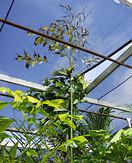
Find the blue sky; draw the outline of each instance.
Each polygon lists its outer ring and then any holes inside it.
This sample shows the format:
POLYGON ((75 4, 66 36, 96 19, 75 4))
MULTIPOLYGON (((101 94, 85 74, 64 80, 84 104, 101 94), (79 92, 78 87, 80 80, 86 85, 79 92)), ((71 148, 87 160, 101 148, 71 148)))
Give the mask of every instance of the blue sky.
MULTIPOLYGON (((122 5, 117 4, 112 0, 65 0, 63 4, 69 4, 74 11, 79 11, 85 8, 87 12, 91 11, 84 25, 89 29, 90 34, 88 40, 89 44, 88 48, 97 52, 107 55, 132 38, 132 9, 122 5)), ((26 33, 18 29, 5 25, 3 30, 0 34, 0 73, 39 83, 46 77, 48 77, 50 73, 56 65, 65 65, 66 61, 63 59, 58 60, 52 56, 51 60, 54 64, 54 67, 47 64, 42 64, 33 68, 29 68, 28 70, 24 68, 24 63, 19 63, 14 60, 16 53, 23 53, 23 48, 27 51, 32 54, 33 50, 33 38, 26 35, 26 33)), ((8 19, 9 20, 17 23, 37 30, 41 26, 48 25, 52 21, 64 15, 63 10, 59 6, 60 0, 20 0, 18 1, 16 0, 13 7, 8 19)), ((89 98, 90 97, 98 98, 99 97, 120 82, 132 74, 131 70, 121 67, 104 81, 93 91, 89 94, 89 98)), ((131 103, 132 99, 132 78, 128 82, 108 96, 104 98, 105 100, 121 104, 127 103, 131 103)), ((11 2, 11 0, 0 0, 0 17, 3 19, 11 2)), ((18 88, 22 89, 24 88, 14 86, 10 84, 6 84, 0 81, 0 86, 8 86, 13 89, 18 88)), ((93 78, 90 76, 95 76, 101 72, 95 70, 91 75, 87 74, 86 77, 88 80, 93 78)), ((83 64, 80 63, 78 66, 78 72, 79 70, 83 71, 86 66, 83 69, 83 64)), ((125 63, 132 64, 132 57, 125 63)), ((42 55, 45 53, 42 49, 41 53, 42 55)), ((85 55, 87 58, 87 54, 82 54, 85 55)), ((104 69, 105 65, 101 68, 104 69)))

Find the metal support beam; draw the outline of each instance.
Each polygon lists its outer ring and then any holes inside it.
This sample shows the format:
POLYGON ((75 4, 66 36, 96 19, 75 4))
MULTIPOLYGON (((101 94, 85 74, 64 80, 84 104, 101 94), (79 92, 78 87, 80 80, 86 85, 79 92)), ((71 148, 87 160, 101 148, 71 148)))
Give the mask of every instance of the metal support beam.
POLYGON ((45 87, 39 84, 33 82, 27 81, 20 79, 16 78, 6 75, 0 74, 0 81, 7 82, 9 83, 18 85, 30 88, 36 89, 42 91, 44 91, 48 88, 46 87, 45 87))
POLYGON ((84 97, 82 101, 83 102, 97 105, 107 107, 112 108, 116 110, 122 111, 126 112, 124 111, 129 112, 131 112, 132 114, 132 111, 128 110, 128 108, 120 106, 118 106, 115 104, 104 101, 91 98, 85 97, 84 97))
POLYGON ((132 66, 125 64, 121 62, 117 62, 119 61, 113 59, 109 57, 96 52, 90 50, 83 47, 81 47, 77 45, 73 44, 69 42, 67 42, 61 39, 54 37, 51 36, 40 32, 34 30, 26 27, 24 26, 22 26, 18 24, 14 23, 10 21, 5 20, 0 18, 0 22, 2 22, 9 25, 20 29, 25 31, 30 32, 37 35, 42 36, 45 38, 58 42, 71 47, 82 51, 88 53, 89 53, 95 56, 102 58, 106 60, 108 60, 117 64, 121 65, 130 69, 132 69, 132 66))
MULTIPOLYGON (((30 88, 35 89, 42 91, 47 91, 45 90, 49 87, 45 87, 39 84, 31 82, 16 78, 1 74, 0 75, 0 80, 5 82, 9 82, 9 83, 22 86, 30 88)), ((126 111, 130 112, 132 111, 128 111, 128 109, 124 107, 117 106, 116 104, 110 103, 103 101, 102 101, 95 99, 84 97, 86 98, 83 98, 82 102, 85 102, 97 105, 108 107, 118 110, 122 111, 126 111)), ((7 96, 8 98, 8 95, 4 94, 3 95, 0 93, 1 96, 7 96)))
MULTIPOLYGON (((114 63, 112 63, 109 67, 98 76, 94 81, 89 84, 91 85, 88 85, 88 86, 85 90, 87 94, 90 92, 96 87, 106 78, 114 71, 119 67, 119 65, 114 63)), ((131 55, 132 57, 132 46, 130 47, 119 57, 118 57, 117 61, 120 62, 124 63, 131 55)))

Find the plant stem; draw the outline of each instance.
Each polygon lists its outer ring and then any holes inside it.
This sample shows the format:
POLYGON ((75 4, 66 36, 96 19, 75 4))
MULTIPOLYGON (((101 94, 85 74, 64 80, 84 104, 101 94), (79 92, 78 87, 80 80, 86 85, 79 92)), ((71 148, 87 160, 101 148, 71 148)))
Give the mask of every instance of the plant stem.
MULTIPOLYGON (((72 82, 71 84, 71 90, 70 95, 71 103, 70 101, 71 105, 71 109, 70 107, 71 111, 70 109, 70 114, 73 115, 73 91, 72 82)), ((72 163, 73 153, 73 148, 71 146, 70 151, 71 163, 72 163)), ((74 129, 70 128, 70 139, 74 138, 73 137, 73 130, 74 129)), ((71 120, 72 121, 73 121, 72 117, 71 120)))
MULTIPOLYGON (((70 90, 70 114, 73 115, 74 114, 73 111, 73 91, 72 78, 72 72, 71 70, 70 81, 70 85, 71 83, 70 90)), ((70 147, 70 153, 71 163, 73 162, 73 147, 70 147)), ((73 67, 72 54, 72 49, 71 51, 71 55, 69 61, 70 59, 70 67, 73 67)), ((73 129, 71 126, 70 131, 70 139, 74 138, 73 137, 73 129)), ((73 122, 73 118, 71 118, 72 123, 73 122)))

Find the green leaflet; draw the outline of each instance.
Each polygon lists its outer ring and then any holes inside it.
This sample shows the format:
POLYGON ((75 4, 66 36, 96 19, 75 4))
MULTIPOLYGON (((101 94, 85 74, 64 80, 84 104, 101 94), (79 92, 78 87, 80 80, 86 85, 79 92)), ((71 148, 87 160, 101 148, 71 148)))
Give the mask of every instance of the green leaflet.
POLYGON ((75 148, 80 144, 82 144, 88 142, 88 141, 82 134, 81 136, 77 136, 72 138, 73 139, 69 139, 64 143, 58 147, 58 150, 62 150, 62 151, 66 152, 67 148, 66 150, 67 146, 75 147, 75 148))
POLYGON ((50 28, 46 26, 44 27, 39 28, 42 30, 48 30, 50 28))
POLYGON ((87 142, 88 140, 83 136, 78 136, 71 139, 71 140, 80 142, 81 143, 87 142))
POLYGON ((40 103, 41 101, 31 96, 27 96, 28 101, 32 103, 40 103))
POLYGON ((26 152, 27 156, 30 156, 28 157, 33 156, 38 156, 38 152, 37 154, 36 150, 32 149, 28 149, 26 152))
POLYGON ((34 44, 37 45, 42 43, 43 39, 43 37, 41 35, 39 38, 38 36, 35 40, 34 44))
POLYGON ((116 142, 120 140, 122 135, 124 132, 124 130, 122 129, 118 131, 115 136, 111 139, 111 143, 112 143, 116 142))
POLYGON ((11 94, 13 92, 8 88, 4 87, 0 87, 0 92, 5 93, 11 94))
POLYGON ((71 119, 71 115, 70 115, 66 113, 64 114, 59 114, 58 117, 60 120, 62 122, 66 124, 70 127, 74 129, 75 131, 76 127, 74 123, 71 119))
POLYGON ((5 117, 0 117, 0 133, 4 132, 7 127, 14 121, 10 119, 5 117))
POLYGON ((14 92, 12 91, 8 88, 4 87, 0 87, 0 92, 4 93, 8 93, 8 95, 10 95, 14 97, 14 101, 17 102, 22 102, 22 97, 21 96, 25 93, 19 90, 14 91, 14 92))
POLYGON ((124 130, 124 135, 127 136, 132 136, 132 128, 127 129, 125 132, 124 130))
POLYGON ((4 133, 0 133, 0 142, 1 142, 6 138, 10 138, 10 136, 8 134, 4 133))
POLYGON ((124 130, 122 129, 117 132, 115 136, 111 139, 111 143, 119 141, 122 137, 123 136, 127 136, 125 137, 130 136, 132 136, 132 128, 128 128, 130 129, 124 130))
POLYGON ((57 110, 58 108, 60 111, 61 105, 64 101, 63 99, 57 99, 55 100, 47 100, 42 102, 43 106, 45 104, 51 107, 53 107, 57 110))

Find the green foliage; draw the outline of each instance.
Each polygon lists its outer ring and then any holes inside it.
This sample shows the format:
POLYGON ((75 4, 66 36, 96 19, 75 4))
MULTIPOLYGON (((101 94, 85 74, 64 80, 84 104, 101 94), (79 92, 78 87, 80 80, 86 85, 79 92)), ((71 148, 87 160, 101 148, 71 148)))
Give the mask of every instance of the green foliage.
POLYGON ((100 109, 96 112, 100 114, 104 114, 108 115, 108 116, 95 115, 91 114, 86 114, 85 119, 85 121, 87 125, 83 126, 86 133, 88 130, 98 130, 102 129, 105 130, 109 130, 109 129, 110 124, 112 120, 109 116, 109 113, 110 114, 112 112, 110 108, 109 108, 101 107, 103 108, 98 108, 100 109))
MULTIPOLYGON (((83 11, 78 13, 74 13, 70 7, 71 6, 66 6, 60 5, 64 10, 65 8, 66 15, 64 16, 60 19, 58 19, 50 24, 49 26, 45 26, 40 28, 39 31, 43 33, 51 36, 55 38, 61 39, 78 46, 84 47, 85 44, 87 44, 87 38, 89 35, 89 31, 83 26, 83 22, 84 22, 87 16, 87 15, 83 9, 83 11)), ((72 59, 76 60, 76 57, 73 55, 71 55, 76 52, 75 48, 70 48, 69 46, 61 44, 61 43, 47 39, 42 36, 39 36, 35 38, 34 43, 35 46, 39 46, 39 45, 45 48, 45 55, 43 56, 38 53, 34 52, 33 56, 31 56, 25 51, 24 50, 24 54, 17 54, 16 60, 22 62, 20 61, 24 61, 26 63, 24 67, 29 68, 30 65, 34 66, 35 65, 38 63, 43 63, 48 61, 47 53, 52 53, 59 56, 60 57, 67 57, 68 59, 72 58, 72 59), (72 54, 69 53, 71 53, 72 50, 72 54)), ((28 35, 35 36, 31 33, 28 33, 28 35)))
MULTIPOLYGON (((79 104, 83 103, 83 99, 87 94, 86 90, 87 86, 83 76, 78 75, 74 77, 72 76, 75 66, 73 62, 77 60, 75 56, 76 52, 76 49, 45 38, 39 35, 34 41, 34 46, 43 46, 46 52, 47 49, 49 56, 51 53, 63 57, 67 57, 69 61, 69 66, 65 69, 63 68, 53 72, 52 77, 43 81, 43 85, 48 87, 44 92, 30 89, 27 93, 18 90, 13 91, 8 88, 2 87, 0 88, 0 92, 7 94, 13 97, 13 101, 9 102, 0 101, 0 110, 9 105, 23 115, 23 119, 17 119, 15 115, 14 121, 5 117, 0 117, 0 144, 7 138, 10 138, 10 141, 15 145, 9 148, 8 143, 5 145, 0 145, 0 162, 13 162, 11 163, 20 162, 35 163, 39 162, 43 163, 48 162, 55 162, 59 163, 63 162, 88 163, 123 162, 132 161, 132 129, 125 130, 121 130, 114 135, 113 136, 109 130, 109 126, 112 120, 107 116, 99 116, 88 114, 82 117, 79 112, 79 104), (12 122, 17 132, 11 132, 11 137, 4 132, 12 122)), ((82 47, 87 43, 87 37, 89 34, 88 30, 82 24, 86 18, 84 11, 76 14, 72 11, 69 5, 67 6, 59 5, 66 10, 67 15, 55 21, 48 26, 41 27, 39 31, 50 36, 61 39, 82 47)), ((16 58, 19 61, 25 61, 25 67, 29 68, 30 65, 34 66, 38 63, 47 62, 48 60, 47 55, 42 56, 34 51, 32 58, 25 50, 23 55, 18 54, 16 58)), ((111 110, 110 108, 100 108, 97 113, 104 113, 108 115, 110 114, 111 110)), ((98 58, 93 58, 87 61, 90 65, 98 60, 98 58)), ((28 33, 28 35, 33 35, 32 33, 28 33)))
POLYGON ((14 121, 10 119, 5 117, 0 117, 0 133, 3 133, 8 126, 14 121))
POLYGON ((65 143, 61 144, 58 149, 59 150, 66 152, 67 151, 67 147, 69 147, 69 146, 74 148, 83 147, 81 146, 85 147, 85 146, 88 141, 85 137, 81 135, 82 136, 73 137, 72 139, 68 139, 65 143))

